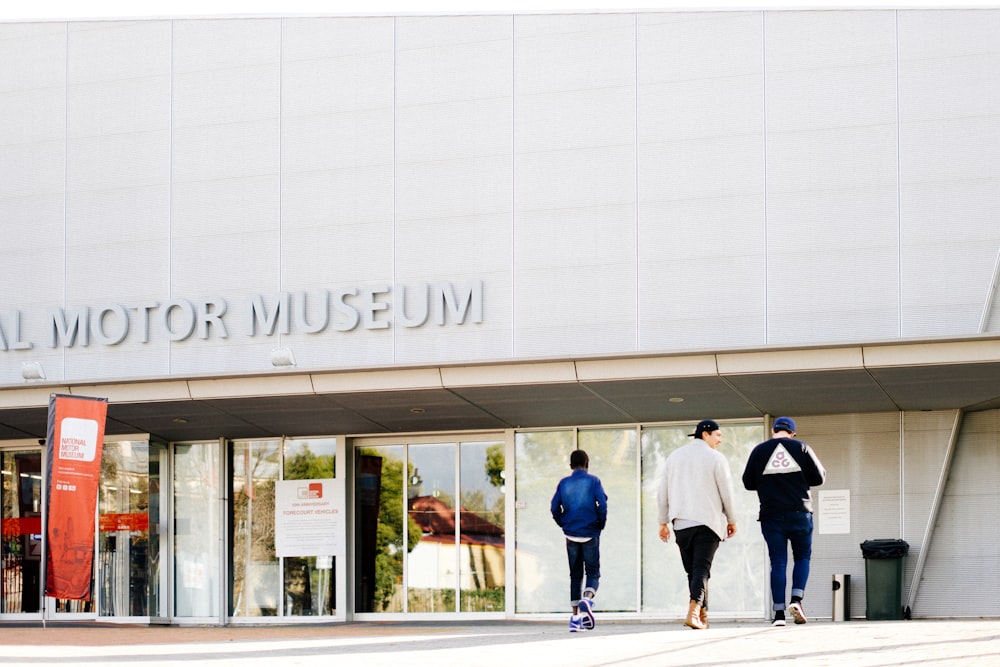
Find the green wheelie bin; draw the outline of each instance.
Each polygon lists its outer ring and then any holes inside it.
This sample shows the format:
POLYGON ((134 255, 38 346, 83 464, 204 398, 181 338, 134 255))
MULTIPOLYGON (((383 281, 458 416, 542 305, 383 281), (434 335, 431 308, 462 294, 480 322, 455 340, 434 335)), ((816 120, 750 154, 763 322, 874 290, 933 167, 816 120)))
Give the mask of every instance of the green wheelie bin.
POLYGON ((866 590, 866 620, 900 620, 904 619, 902 600, 903 572, 904 559, 908 553, 909 547, 907 542, 897 539, 867 540, 860 545, 865 562, 866 590))

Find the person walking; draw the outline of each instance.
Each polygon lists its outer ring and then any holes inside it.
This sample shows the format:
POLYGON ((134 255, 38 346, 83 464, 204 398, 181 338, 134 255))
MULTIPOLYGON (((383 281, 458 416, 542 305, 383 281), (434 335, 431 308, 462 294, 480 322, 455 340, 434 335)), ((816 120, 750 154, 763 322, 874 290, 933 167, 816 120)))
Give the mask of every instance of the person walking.
POLYGON ((608 498, 598 477, 589 473, 589 456, 583 449, 577 449, 572 452, 570 459, 571 474, 559 481, 551 501, 551 513, 555 523, 561 527, 565 538, 570 574, 570 602, 572 609, 569 628, 571 632, 594 629, 596 621, 593 613, 594 599, 599 586, 600 572, 600 536, 607 522, 608 498))
POLYGON ((813 525, 812 502, 810 488, 825 483, 826 471, 817 456, 807 444, 795 438, 796 428, 794 420, 788 417, 779 417, 772 425, 772 438, 757 445, 750 454, 742 478, 745 489, 757 492, 760 504, 759 521, 768 550, 770 565, 770 584, 774 615, 773 626, 785 626, 786 574, 789 543, 791 547, 793 560, 791 595, 787 608, 796 624, 805 624, 807 620, 802 604, 810 569, 813 525))
POLYGON ((690 434, 695 440, 677 449, 667 457, 657 493, 659 536, 663 542, 668 542, 672 526, 683 565, 687 575, 690 599, 684 625, 694 629, 708 629, 708 583, 715 554, 721 542, 736 535, 736 525, 732 477, 726 457, 717 450, 722 440, 721 429, 715 420, 707 419, 697 423, 694 433, 690 434))

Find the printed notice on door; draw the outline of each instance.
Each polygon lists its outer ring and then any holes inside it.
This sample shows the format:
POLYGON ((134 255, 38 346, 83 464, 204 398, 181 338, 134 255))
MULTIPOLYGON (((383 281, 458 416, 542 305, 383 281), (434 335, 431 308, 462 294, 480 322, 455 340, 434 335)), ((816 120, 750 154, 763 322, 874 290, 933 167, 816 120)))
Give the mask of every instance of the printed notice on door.
POLYGON ((335 479, 319 479, 315 480, 285 480, 276 482, 275 493, 275 543, 276 555, 282 557, 327 556, 337 555, 340 545, 340 507, 336 505, 335 479))
POLYGON ((850 534, 850 490, 824 490, 819 492, 818 523, 818 534, 850 534))

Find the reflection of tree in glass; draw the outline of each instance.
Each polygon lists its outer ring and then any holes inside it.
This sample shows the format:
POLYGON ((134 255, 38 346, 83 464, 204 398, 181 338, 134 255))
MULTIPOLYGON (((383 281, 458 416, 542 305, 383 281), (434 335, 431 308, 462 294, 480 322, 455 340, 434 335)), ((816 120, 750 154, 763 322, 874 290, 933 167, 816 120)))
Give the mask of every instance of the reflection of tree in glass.
POLYGON ((487 477, 492 485, 497 488, 503 490, 505 483, 505 460, 504 451, 502 443, 497 443, 488 447, 486 451, 485 471, 487 477))
POLYGON ((335 460, 333 456, 326 456, 314 454, 310 449, 308 444, 301 446, 301 450, 286 458, 285 464, 284 479, 289 480, 322 479, 335 478, 335 460))
MULTIPOLYGON (((359 455, 368 455, 382 458, 380 501, 376 541, 376 567, 374 600, 379 610, 385 610, 392 599, 402 578, 403 568, 403 523, 404 509, 403 486, 403 461, 385 456, 377 447, 359 450, 359 455)), ((421 540, 421 530, 415 521, 407 515, 408 525, 408 536, 406 552, 410 552, 421 540)), ((407 475, 412 474, 412 469, 407 469, 407 475)))
POLYGON ((234 577, 234 615, 270 615, 276 613, 277 603, 275 596, 263 579, 267 570, 264 564, 277 561, 274 542, 275 483, 280 468, 279 449, 274 442, 248 442, 237 445, 233 451, 233 537, 232 566, 234 577))
POLYGON ((497 443, 487 447, 485 451, 484 472, 485 478, 491 486, 496 488, 499 493, 492 491, 487 499, 487 489, 479 488, 468 488, 466 479, 462 481, 463 487, 461 494, 461 509, 475 512, 495 525, 502 527, 504 520, 505 496, 505 457, 502 443, 497 443))
POLYGON ((463 470, 460 486, 462 490, 461 525, 463 547, 461 551, 461 608, 465 611, 504 611, 506 581, 504 560, 505 508, 506 481, 504 443, 462 443, 463 461, 468 454, 470 460, 481 459, 482 475, 476 475, 473 469, 463 470))

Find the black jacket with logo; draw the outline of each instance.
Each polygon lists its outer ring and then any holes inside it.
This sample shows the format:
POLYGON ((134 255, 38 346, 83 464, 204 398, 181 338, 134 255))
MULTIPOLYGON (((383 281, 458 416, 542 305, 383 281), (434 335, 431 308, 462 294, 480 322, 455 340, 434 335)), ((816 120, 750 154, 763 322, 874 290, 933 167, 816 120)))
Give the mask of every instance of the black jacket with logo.
POLYGON ((742 477, 746 490, 757 491, 760 502, 760 517, 795 511, 813 512, 810 486, 819 486, 825 481, 826 471, 815 454, 807 444, 797 439, 784 437, 771 439, 757 445, 751 453, 742 477))

